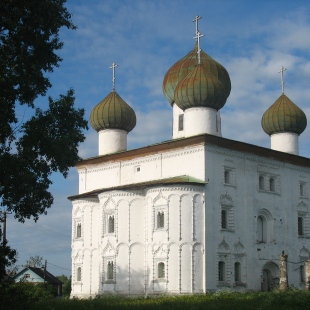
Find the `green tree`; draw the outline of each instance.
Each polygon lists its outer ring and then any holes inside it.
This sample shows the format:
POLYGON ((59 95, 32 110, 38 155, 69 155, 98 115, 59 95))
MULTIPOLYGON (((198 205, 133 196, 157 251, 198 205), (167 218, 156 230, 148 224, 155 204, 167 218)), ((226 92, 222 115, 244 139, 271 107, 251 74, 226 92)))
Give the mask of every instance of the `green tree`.
POLYGON ((71 275, 69 279, 67 276, 66 276, 62 274, 61 276, 57 276, 58 279, 63 282, 62 291, 62 295, 66 297, 67 295, 69 298, 71 291, 71 275))
POLYGON ((62 26, 72 30, 76 28, 71 20, 71 15, 65 7, 65 0, 6 0, 0 2, 0 151, 0 203, 9 211, 13 211, 15 218, 22 222, 32 217, 35 221, 53 204, 53 198, 48 189, 52 182, 50 177, 53 172, 61 172, 66 178, 69 167, 73 166, 78 159, 78 146, 85 138, 82 130, 87 128, 87 122, 84 118, 84 110, 74 108, 74 93, 72 89, 63 94, 56 100, 48 98, 49 107, 44 110, 40 105, 48 89, 52 86, 48 76, 62 60, 56 53, 63 45, 59 37, 59 32, 62 26), (17 117, 16 109, 18 105, 25 105, 33 110, 33 115, 29 119, 22 121, 17 117))
POLYGON ((42 267, 43 265, 43 257, 38 255, 33 256, 29 257, 29 258, 26 262, 26 266, 29 267, 42 267))

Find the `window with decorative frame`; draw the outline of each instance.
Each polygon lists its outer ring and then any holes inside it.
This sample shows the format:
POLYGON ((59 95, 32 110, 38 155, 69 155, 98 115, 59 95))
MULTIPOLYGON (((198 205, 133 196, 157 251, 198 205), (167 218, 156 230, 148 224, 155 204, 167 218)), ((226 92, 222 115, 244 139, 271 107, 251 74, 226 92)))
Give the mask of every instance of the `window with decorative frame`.
MULTIPOLYGON (((245 261, 246 257, 245 253, 240 253, 242 252, 236 253, 238 252, 238 245, 237 247, 236 245, 235 250, 236 251, 233 256, 234 261, 233 268, 234 273, 233 277, 234 281, 233 286, 236 287, 247 287, 246 280, 245 261)), ((243 250, 242 251, 245 249, 243 248, 242 247, 243 250)), ((239 244, 240 246, 240 241, 239 244)))
POLYGON ((103 262, 103 266, 104 266, 103 270, 104 272, 103 279, 103 283, 110 284, 111 284, 115 283, 115 279, 116 273, 115 275, 116 270, 115 261, 115 257, 109 256, 111 257, 104 257, 103 262))
POLYGON ((82 275, 82 269, 79 265, 79 267, 77 267, 76 272, 76 281, 79 281, 77 282, 81 281, 82 275))
POLYGON ((233 231, 234 229, 234 209, 232 205, 223 205, 222 203, 221 208, 221 228, 222 230, 233 231))
POLYGON ((112 235, 116 233, 116 220, 115 211, 113 210, 107 210, 109 211, 105 211, 103 217, 103 234, 110 234, 112 235))
POLYGON ((235 168, 224 166, 224 185, 229 185, 234 186, 236 185, 235 176, 235 168))
POLYGON ((165 227, 165 215, 164 211, 158 211, 157 214, 156 218, 157 224, 157 229, 160 229, 165 227))
POLYGON ((262 192, 271 193, 275 193, 279 194, 280 192, 280 177, 277 175, 272 175, 267 173, 261 172, 259 172, 258 175, 258 190, 262 192))
POLYGON ((113 280, 114 278, 114 262, 112 261, 108 261, 107 266, 107 280, 113 280))
POLYGON ((168 207, 160 205, 162 206, 155 206, 153 211, 154 227, 154 231, 168 230, 167 229, 167 223, 168 217, 167 219, 168 213, 167 208, 168 207))
POLYGON ((159 262, 157 266, 157 275, 158 279, 164 279, 165 277, 165 263, 163 262, 159 262))
POLYGON ((114 215, 109 215, 108 218, 108 233, 112 233, 116 232, 113 230, 115 230, 114 215))
POLYGON ((307 238, 309 237, 309 213, 308 206, 302 201, 298 204, 297 209, 297 231, 298 237, 307 238))
POLYGON ((76 238, 81 238, 82 232, 82 230, 81 223, 77 223, 76 230, 76 238))

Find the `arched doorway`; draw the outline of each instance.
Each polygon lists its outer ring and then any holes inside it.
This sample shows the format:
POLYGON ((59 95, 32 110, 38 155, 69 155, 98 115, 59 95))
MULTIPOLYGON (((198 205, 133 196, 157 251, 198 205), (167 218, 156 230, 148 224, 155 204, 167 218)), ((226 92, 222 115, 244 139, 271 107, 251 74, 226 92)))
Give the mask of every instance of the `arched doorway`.
POLYGON ((279 283, 279 269, 278 265, 272 262, 269 262, 265 264, 262 269, 261 280, 261 290, 264 291, 270 291, 278 287, 279 283))

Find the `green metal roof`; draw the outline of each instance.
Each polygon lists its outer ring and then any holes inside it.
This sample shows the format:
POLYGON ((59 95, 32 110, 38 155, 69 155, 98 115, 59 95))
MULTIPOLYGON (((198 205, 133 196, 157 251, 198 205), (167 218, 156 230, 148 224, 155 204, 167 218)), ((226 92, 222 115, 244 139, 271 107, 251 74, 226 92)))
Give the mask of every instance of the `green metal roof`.
POLYGON ((174 98, 176 103, 180 109, 184 110, 188 108, 195 107, 208 107, 217 110, 221 109, 224 105, 227 99, 225 89, 223 85, 218 78, 213 75, 210 70, 208 70, 202 65, 198 65, 181 81, 180 81, 175 90, 174 98))
POLYGON ((74 196, 68 197, 68 199, 72 200, 80 198, 93 197, 97 197, 97 195, 103 192, 114 190, 138 189, 154 186, 172 184, 182 184, 186 183, 193 184, 204 185, 208 183, 204 181, 187 175, 181 175, 183 176, 178 176, 162 179, 155 180, 136 183, 124 185, 117 186, 113 187, 105 188, 100 189, 74 196))
POLYGON ((276 133, 287 132, 295 133, 299 135, 304 131, 307 125, 307 119, 305 113, 296 105, 295 105, 286 95, 282 94, 269 109, 263 115, 261 123, 264 131, 269 135, 276 133))
POLYGON ((114 90, 98 104, 94 107, 91 113, 90 117, 90 121, 91 125, 97 132, 104 129, 120 129, 129 132, 135 127, 136 123, 136 116, 134 111, 114 90))
MULTIPOLYGON (((195 68, 198 63, 197 58, 197 43, 192 51, 191 51, 184 57, 175 63, 167 72, 164 78, 163 83, 163 90, 164 94, 171 105, 175 102, 174 97, 175 90, 179 82, 184 79, 187 74, 195 68)), ((220 64, 202 50, 201 50, 200 54, 201 60, 202 65, 208 70, 216 77, 220 80, 223 85, 225 90, 226 98, 227 99, 230 93, 231 89, 231 84, 229 75, 226 69, 220 64)))

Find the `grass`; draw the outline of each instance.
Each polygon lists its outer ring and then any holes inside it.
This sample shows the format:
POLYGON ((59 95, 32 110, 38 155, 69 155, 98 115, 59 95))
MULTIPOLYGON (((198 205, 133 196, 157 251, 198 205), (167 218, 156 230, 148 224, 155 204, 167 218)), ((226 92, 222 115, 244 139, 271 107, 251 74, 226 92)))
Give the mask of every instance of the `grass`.
POLYGON ((129 298, 117 296, 103 296, 92 299, 83 299, 85 300, 63 298, 59 299, 41 300, 31 305, 30 309, 39 310, 93 310, 102 309, 106 310, 115 309, 129 310, 133 309, 138 310, 146 309, 177 310, 214 310, 218 309, 225 310, 245 309, 254 310, 261 310, 265 309, 272 310, 284 310, 301 309, 305 310, 310 308, 310 292, 294 289, 284 292, 275 291, 267 293, 259 292, 245 293, 225 292, 212 294, 200 295, 172 296, 155 297, 145 298, 129 298))

